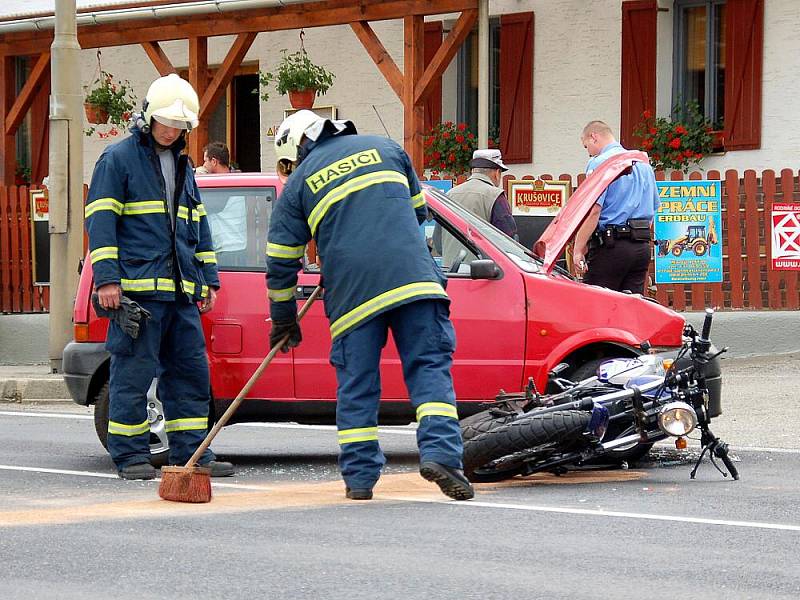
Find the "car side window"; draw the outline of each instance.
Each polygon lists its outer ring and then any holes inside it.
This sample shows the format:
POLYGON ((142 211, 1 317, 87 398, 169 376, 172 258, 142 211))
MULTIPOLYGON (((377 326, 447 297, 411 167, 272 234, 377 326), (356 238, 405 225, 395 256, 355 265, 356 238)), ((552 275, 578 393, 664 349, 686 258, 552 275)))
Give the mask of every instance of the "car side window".
POLYGON ((443 220, 439 215, 429 212, 429 218, 420 225, 421 233, 425 238, 429 249, 437 265, 448 275, 470 275, 470 263, 479 258, 478 251, 457 234, 450 224, 443 220))
POLYGON ((267 233, 276 192, 275 187, 251 188, 240 188, 201 188, 201 196, 205 207, 212 236, 212 241, 220 270, 245 271, 265 271, 266 259, 265 253, 267 233))

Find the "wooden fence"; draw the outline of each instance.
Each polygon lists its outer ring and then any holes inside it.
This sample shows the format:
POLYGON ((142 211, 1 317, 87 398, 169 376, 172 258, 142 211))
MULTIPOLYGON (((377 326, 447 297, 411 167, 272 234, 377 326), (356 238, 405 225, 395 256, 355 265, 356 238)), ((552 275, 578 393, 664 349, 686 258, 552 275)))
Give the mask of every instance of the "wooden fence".
MULTIPOLYGON (((722 179, 722 202, 723 282, 715 284, 657 284, 654 296, 659 302, 676 310, 701 310, 707 306, 723 309, 798 309, 800 305, 800 289, 798 285, 798 272, 771 270, 770 212, 775 202, 800 202, 800 179, 797 172, 785 168, 778 174, 771 170, 764 170, 759 177, 754 170, 746 170, 742 176, 735 170, 726 171, 723 178, 718 171, 710 171, 704 176, 696 172, 690 174, 689 179, 722 179)), ((27 186, 0 187, 0 312, 47 312, 49 305, 49 287, 34 286, 32 276, 30 205, 27 186)), ((542 175, 543 179, 570 180, 576 186, 584 179, 583 173, 574 179, 570 174, 556 176, 542 175)), ((679 172, 673 172, 670 179, 681 180, 684 176, 679 172)), ((664 173, 658 173, 658 179, 665 179, 664 173)), ((507 175, 503 184, 515 176, 507 175)), ((534 179, 531 175, 522 179, 534 179)))
POLYGON ((31 241, 31 212, 29 188, 25 186, 0 186, 0 313, 26 313, 47 312, 49 308, 49 286, 33 286, 33 267, 31 241))

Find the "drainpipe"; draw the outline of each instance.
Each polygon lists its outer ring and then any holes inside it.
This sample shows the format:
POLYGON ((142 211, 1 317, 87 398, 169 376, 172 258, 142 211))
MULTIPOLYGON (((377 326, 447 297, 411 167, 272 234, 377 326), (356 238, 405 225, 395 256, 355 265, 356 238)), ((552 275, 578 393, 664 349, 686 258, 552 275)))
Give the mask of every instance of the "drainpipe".
POLYGON ((488 0, 479 0, 478 11, 478 142, 479 148, 488 148, 489 113, 489 17, 488 0))
POLYGON ((83 165, 82 96, 80 92, 79 45, 77 37, 76 0, 55 0, 55 34, 51 49, 51 78, 48 192, 49 198, 50 274, 49 356, 52 372, 61 372, 63 349, 72 338, 72 309, 78 282, 78 266, 83 253, 83 165))

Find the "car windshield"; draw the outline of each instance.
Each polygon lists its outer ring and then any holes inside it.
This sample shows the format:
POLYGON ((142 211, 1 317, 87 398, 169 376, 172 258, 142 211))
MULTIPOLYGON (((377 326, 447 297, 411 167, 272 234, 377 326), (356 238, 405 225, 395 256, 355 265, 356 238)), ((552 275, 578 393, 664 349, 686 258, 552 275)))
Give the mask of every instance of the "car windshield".
POLYGON ((492 244, 515 262, 523 269, 530 272, 539 272, 543 262, 529 250, 493 226, 451 200, 441 191, 428 187, 425 191, 435 197, 438 201, 467 222, 492 244))
POLYGON ((219 269, 230 271, 265 271, 265 252, 267 233, 276 192, 275 187, 232 187, 230 188, 201 188, 201 197, 207 213, 219 269))

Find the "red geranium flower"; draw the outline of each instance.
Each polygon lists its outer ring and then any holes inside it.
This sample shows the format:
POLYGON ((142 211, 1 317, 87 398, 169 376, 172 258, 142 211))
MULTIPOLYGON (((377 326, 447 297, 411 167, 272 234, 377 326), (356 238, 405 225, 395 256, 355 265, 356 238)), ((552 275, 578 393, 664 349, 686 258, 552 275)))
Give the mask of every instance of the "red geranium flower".
POLYGON ((669 145, 671 148, 676 149, 680 148, 681 144, 681 139, 679 138, 675 138, 670 141, 669 145))

